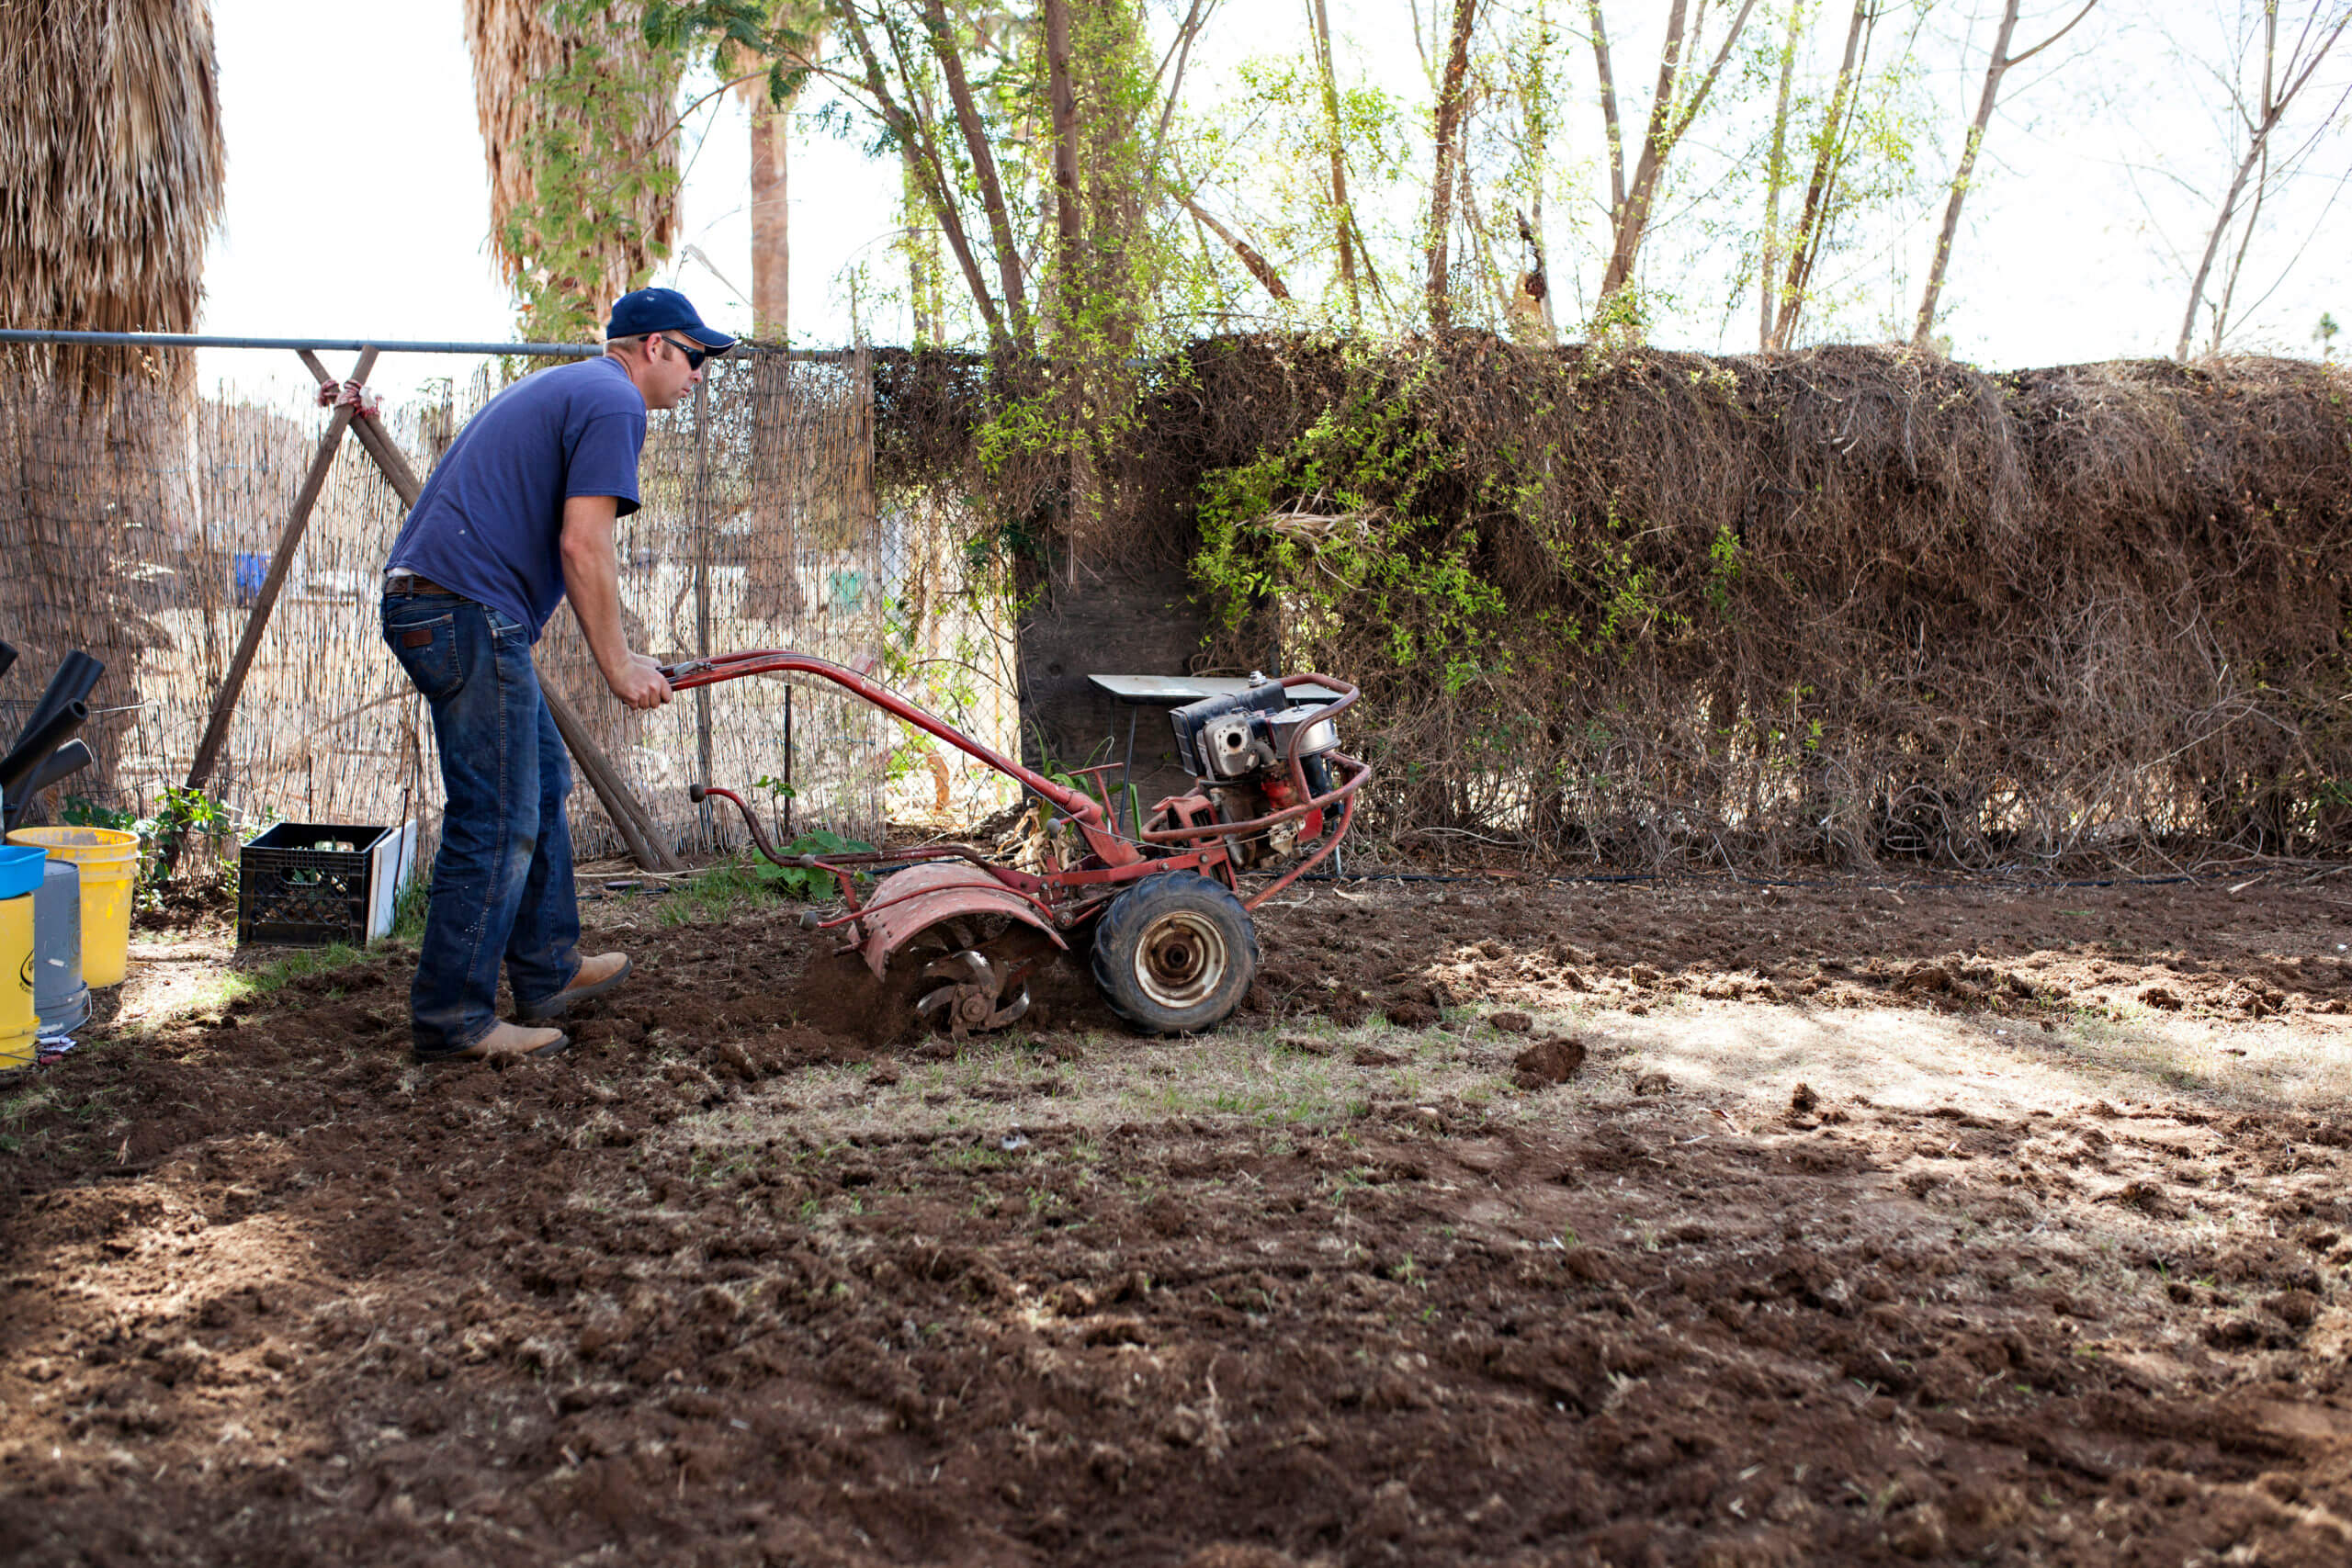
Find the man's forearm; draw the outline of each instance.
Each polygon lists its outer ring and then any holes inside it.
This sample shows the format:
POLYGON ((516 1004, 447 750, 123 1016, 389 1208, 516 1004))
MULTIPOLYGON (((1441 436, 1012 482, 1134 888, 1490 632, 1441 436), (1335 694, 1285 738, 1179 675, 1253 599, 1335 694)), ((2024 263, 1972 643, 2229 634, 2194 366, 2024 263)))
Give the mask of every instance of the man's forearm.
POLYGON ((579 515, 579 502, 568 505, 561 548, 566 593, 601 672, 610 680, 628 666, 630 657, 619 601, 617 564, 613 541, 609 501, 603 517, 579 515))
POLYGON ((575 577, 567 563, 567 595, 601 672, 610 679, 630 663, 630 654, 619 604, 616 566, 609 553, 600 564, 590 566, 575 577))

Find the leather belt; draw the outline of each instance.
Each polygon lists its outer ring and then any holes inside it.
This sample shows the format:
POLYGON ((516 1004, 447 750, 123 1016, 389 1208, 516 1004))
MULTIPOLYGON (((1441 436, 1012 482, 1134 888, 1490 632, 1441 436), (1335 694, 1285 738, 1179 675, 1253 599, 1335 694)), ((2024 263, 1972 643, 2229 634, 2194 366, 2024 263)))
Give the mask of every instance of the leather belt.
POLYGON ((440 586, 412 572, 404 570, 388 570, 383 579, 383 592, 389 595, 421 594, 426 595, 458 596, 455 592, 440 586))

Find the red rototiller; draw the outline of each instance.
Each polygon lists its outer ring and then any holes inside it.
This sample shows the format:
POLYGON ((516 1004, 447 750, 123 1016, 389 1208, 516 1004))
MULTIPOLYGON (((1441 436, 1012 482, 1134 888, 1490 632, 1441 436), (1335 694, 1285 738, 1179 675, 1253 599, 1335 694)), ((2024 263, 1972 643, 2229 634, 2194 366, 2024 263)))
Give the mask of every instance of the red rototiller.
MULTIPOLYGON (((1141 1031, 1184 1033, 1213 1028, 1237 1008, 1255 976, 1259 953, 1250 912, 1331 853, 1347 832, 1370 767, 1340 750, 1334 719, 1359 698, 1355 686, 1314 673, 1254 682, 1249 691, 1194 702, 1171 713, 1180 760, 1197 782, 1193 791, 1158 802, 1139 832, 1123 832, 1102 799, 1023 766, 847 667, 788 650, 757 650, 677 661, 662 671, 681 691, 755 674, 798 674, 824 678, 1013 779, 1053 808, 1041 870, 1014 870, 966 845, 948 844, 849 854, 780 856, 752 809, 733 791, 695 784, 689 796, 733 801, 763 855, 780 866, 827 870, 838 882, 845 911, 810 923, 844 933, 841 953, 857 952, 878 980, 893 966, 933 985, 914 1000, 917 1012, 959 1035, 1005 1027, 1027 1011, 1029 964, 984 952, 999 936, 1029 927, 1063 952, 1090 927, 1094 980, 1113 1010, 1141 1031), (856 874, 895 865, 861 901, 856 874), (1338 693, 1329 702, 1293 702, 1294 687, 1338 693), (1245 893, 1242 874, 1270 873, 1287 863, 1277 877, 1245 893)), ((1077 771, 1097 779, 1118 763, 1077 771)))

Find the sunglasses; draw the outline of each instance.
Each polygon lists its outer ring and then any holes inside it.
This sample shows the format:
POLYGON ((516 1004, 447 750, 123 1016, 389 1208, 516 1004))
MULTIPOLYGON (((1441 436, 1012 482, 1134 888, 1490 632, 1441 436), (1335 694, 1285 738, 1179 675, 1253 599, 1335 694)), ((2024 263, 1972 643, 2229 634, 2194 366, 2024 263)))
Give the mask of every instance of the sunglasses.
POLYGON ((709 351, 696 344, 681 341, 664 334, 657 334, 661 339, 684 355, 690 370, 699 369, 709 356, 709 351))

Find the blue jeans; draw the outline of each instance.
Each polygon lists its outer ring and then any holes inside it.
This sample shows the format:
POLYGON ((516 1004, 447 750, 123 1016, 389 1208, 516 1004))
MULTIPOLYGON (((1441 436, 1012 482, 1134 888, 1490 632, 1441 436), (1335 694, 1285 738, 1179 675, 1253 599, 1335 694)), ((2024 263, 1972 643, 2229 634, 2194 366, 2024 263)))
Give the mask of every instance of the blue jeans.
POLYGON ((496 1026, 495 998, 502 960, 517 1002, 540 1002, 565 988, 579 969, 579 927, 565 803, 571 783, 568 756, 541 693, 526 629, 487 605, 449 594, 396 594, 382 599, 381 620, 386 642, 430 707, 447 798, 412 1002, 413 1050, 420 1060, 463 1051, 496 1026))

